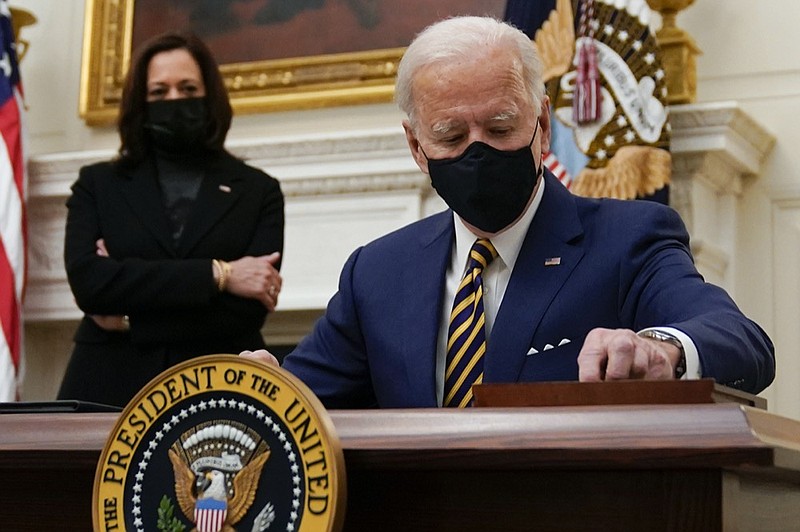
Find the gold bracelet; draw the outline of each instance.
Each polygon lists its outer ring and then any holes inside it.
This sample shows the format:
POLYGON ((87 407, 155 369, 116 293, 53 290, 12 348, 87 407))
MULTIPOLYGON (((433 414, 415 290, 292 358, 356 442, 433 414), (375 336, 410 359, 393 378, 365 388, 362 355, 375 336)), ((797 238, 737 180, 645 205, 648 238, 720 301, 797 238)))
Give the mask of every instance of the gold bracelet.
POLYGON ((215 274, 212 278, 216 286, 219 290, 219 283, 222 276, 222 269, 217 259, 212 259, 212 268, 215 274))
POLYGON ((212 262, 213 266, 217 269, 218 273, 217 286, 219 292, 224 292, 226 288, 232 271, 232 267, 228 262, 216 259, 213 259, 212 262))
POLYGON ((220 260, 220 263, 222 267, 223 274, 222 278, 223 280, 221 284, 221 292, 224 292, 230 279, 231 274, 232 270, 232 266, 228 262, 220 260))

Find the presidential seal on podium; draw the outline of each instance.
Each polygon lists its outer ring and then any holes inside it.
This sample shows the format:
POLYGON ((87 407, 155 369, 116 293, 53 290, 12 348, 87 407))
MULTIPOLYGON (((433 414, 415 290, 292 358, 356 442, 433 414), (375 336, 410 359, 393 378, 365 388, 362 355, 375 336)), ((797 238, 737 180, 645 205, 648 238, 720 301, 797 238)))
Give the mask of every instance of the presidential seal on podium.
POLYGON ((126 406, 104 446, 95 475, 92 506, 94 530, 112 531, 225 532, 235 531, 339 531, 343 525, 346 491, 343 454, 331 420, 321 403, 304 384, 284 370, 234 355, 208 355, 177 365, 155 378, 126 406))

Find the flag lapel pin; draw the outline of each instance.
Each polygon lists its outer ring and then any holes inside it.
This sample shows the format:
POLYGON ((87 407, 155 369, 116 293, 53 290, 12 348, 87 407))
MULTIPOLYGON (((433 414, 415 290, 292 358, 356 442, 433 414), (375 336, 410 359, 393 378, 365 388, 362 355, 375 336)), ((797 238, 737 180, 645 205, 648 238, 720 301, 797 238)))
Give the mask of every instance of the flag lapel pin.
POLYGON ((549 258, 546 258, 544 262, 544 266, 556 266, 560 265, 561 261, 561 257, 553 257, 549 258))

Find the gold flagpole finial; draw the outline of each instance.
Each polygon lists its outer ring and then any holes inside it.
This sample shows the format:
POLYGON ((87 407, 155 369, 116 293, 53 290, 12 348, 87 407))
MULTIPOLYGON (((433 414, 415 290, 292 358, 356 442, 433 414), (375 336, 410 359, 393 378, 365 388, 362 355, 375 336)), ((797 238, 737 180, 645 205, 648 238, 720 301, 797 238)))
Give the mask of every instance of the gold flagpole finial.
POLYGON ((650 7, 661 14, 663 23, 662 27, 656 34, 657 40, 662 52, 662 63, 665 70, 668 94, 667 100, 669 104, 677 104, 690 103, 696 101, 696 92, 697 86, 695 57, 702 53, 692 37, 685 31, 677 27, 676 22, 677 13, 693 4, 695 0, 646 0, 650 7))
POLYGON ((16 44, 17 58, 20 63, 26 54, 30 44, 29 41, 20 38, 20 32, 23 27, 35 24, 37 22, 37 18, 29 11, 20 8, 10 7, 14 39, 16 44))

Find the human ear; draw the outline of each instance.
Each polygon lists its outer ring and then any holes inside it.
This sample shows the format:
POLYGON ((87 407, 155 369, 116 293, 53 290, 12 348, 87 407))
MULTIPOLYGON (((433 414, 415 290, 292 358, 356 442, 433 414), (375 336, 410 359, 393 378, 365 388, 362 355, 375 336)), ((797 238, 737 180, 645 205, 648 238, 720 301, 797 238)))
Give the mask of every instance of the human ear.
POLYGON ((413 127, 409 120, 404 120, 402 124, 405 132, 407 142, 412 155, 417 165, 423 173, 428 174, 427 158, 423 152, 413 127))
POLYGON ((542 154, 550 152, 551 131, 550 102, 549 97, 546 96, 542 102, 539 119, 539 126, 541 131, 540 144, 542 154))

